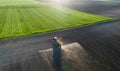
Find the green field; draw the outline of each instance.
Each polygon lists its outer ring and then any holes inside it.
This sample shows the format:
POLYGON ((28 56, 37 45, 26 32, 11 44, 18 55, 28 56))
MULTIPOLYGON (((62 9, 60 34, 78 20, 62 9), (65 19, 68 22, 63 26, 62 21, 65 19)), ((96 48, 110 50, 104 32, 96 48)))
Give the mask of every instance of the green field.
POLYGON ((97 22, 102 21, 111 20, 111 18, 100 16, 89 14, 81 12, 80 12, 66 8, 65 8, 58 6, 47 3, 38 2, 30 0, 0 0, 0 39, 7 38, 12 38, 14 37, 23 36, 35 33, 43 33, 54 30, 61 29, 66 29, 68 28, 82 26, 96 23, 97 22))

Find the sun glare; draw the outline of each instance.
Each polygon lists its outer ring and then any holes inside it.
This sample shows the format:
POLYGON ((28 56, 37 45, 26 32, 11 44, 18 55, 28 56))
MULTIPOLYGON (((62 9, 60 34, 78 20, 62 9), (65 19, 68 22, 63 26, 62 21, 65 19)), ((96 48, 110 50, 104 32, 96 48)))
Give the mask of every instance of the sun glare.
POLYGON ((65 3, 63 4, 68 3, 70 2, 67 0, 51 0, 49 1, 55 4, 62 4, 65 3))

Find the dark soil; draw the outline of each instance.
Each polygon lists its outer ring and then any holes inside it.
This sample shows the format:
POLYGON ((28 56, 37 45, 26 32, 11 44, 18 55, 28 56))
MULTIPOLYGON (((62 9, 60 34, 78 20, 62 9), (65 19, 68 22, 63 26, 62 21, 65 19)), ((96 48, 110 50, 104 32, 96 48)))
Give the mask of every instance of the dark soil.
MULTIPOLYGON (((53 71, 55 70, 51 67, 53 66, 48 66, 48 64, 44 62, 43 58, 42 60, 38 53, 39 50, 43 50, 47 48, 51 48, 51 41, 53 37, 54 36, 58 36, 61 40, 63 42, 66 44, 74 42, 78 42, 84 49, 92 59, 92 62, 86 57, 85 59, 89 62, 91 62, 92 63, 88 63, 91 64, 90 69, 86 69, 86 67, 84 66, 81 71, 120 71, 120 21, 112 21, 114 22, 110 22, 102 23, 90 26, 68 30, 61 31, 57 32, 50 33, 37 35, 26 37, 13 39, 5 40, 1 40, 0 43, 0 71, 53 71)), ((70 71, 80 71, 78 70, 77 70, 79 66, 79 65, 83 65, 85 64, 78 61, 79 62, 73 62, 76 61, 73 57, 73 59, 65 61, 63 64, 65 66, 66 62, 69 66, 71 64, 73 67, 73 70, 70 71), (76 65, 78 66, 78 67, 73 66, 76 65), (76 64, 77 63, 79 64, 76 64)), ((49 58, 53 58, 52 57, 48 55, 49 58)), ((82 53, 78 53, 75 55, 81 54, 82 53)), ((82 57, 80 55, 78 56, 82 57)), ((71 66, 70 68, 72 68, 71 66)))

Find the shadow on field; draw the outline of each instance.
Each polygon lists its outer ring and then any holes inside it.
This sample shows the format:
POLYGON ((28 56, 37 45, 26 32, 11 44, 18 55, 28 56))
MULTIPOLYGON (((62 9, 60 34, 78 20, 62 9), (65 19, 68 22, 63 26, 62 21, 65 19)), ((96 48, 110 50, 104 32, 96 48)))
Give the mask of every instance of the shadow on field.
POLYGON ((60 46, 57 44, 53 42, 52 41, 53 53, 53 65, 55 69, 55 71, 62 71, 62 66, 61 68, 62 62, 61 64, 62 60, 61 62, 62 57, 62 53, 61 46, 60 46))

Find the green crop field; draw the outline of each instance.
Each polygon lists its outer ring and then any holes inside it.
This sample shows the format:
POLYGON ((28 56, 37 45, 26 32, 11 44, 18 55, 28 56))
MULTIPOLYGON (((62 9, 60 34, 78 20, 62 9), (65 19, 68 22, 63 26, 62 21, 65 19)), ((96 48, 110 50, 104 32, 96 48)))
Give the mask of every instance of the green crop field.
POLYGON ((0 0, 0 37, 1 39, 6 38, 11 38, 21 36, 27 35, 35 33, 42 33, 54 30, 63 29, 74 27, 82 26, 96 23, 97 22, 102 21, 111 20, 111 18, 100 16, 89 14, 81 12, 76 11, 71 9, 61 7, 56 5, 51 5, 53 4, 39 2, 31 0, 0 0))

